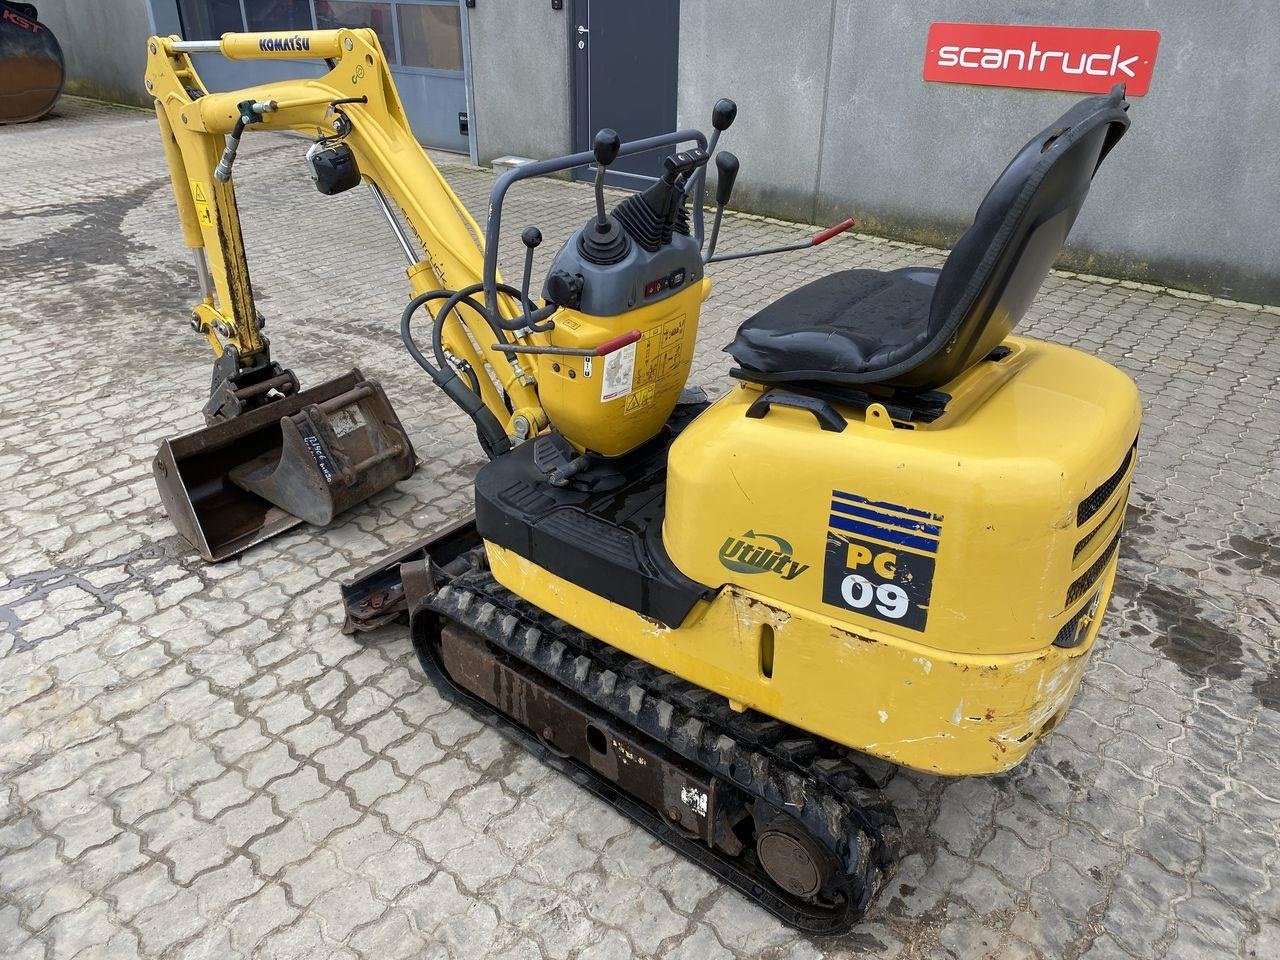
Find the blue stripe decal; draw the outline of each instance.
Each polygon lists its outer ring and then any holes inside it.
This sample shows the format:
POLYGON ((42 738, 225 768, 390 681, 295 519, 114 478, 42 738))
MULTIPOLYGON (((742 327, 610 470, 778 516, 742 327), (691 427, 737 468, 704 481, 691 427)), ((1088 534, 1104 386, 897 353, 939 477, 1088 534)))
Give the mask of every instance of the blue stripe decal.
POLYGON ((938 542, 893 529, 875 526, 834 514, 830 519, 830 526, 833 528, 912 548, 931 555, 937 554, 938 542))
POLYGON ((831 507, 833 512, 859 518, 887 526, 937 537, 941 536, 941 525, 895 516, 833 500, 831 507))
POLYGON ((941 521, 943 518, 937 514, 887 502, 873 501, 860 496, 839 491, 833 491, 833 496, 860 504, 895 511, 928 520, 941 521))

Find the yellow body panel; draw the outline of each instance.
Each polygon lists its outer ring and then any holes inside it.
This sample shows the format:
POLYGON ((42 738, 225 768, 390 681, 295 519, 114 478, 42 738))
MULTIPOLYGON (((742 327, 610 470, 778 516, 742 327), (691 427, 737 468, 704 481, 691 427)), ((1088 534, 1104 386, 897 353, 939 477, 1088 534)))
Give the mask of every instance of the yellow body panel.
POLYGON ((710 291, 710 281, 704 280, 669 298, 631 310, 619 317, 597 317, 566 309, 559 310, 548 342, 557 347, 590 348, 632 331, 639 331, 642 339, 605 357, 573 357, 537 354, 539 397, 549 420, 579 451, 588 449, 605 456, 620 456, 656 435, 671 415, 687 379, 693 359, 700 305, 710 291))
POLYGON ((776 406, 760 419, 745 416, 761 389, 743 384, 708 409, 675 440, 670 451, 664 544, 682 573, 718 591, 710 602, 700 602, 682 625, 667 627, 584 591, 509 551, 487 544, 494 574, 505 586, 583 631, 729 699, 862 751, 919 769, 954 775, 995 773, 1016 764, 1064 711, 1076 689, 1109 596, 1140 411, 1133 382, 1108 364, 1067 348, 1013 338, 1004 361, 981 364, 942 389, 953 397, 943 418, 914 429, 894 428, 882 406, 837 408, 849 423, 843 432, 821 431, 811 413, 776 406), (1078 524, 1078 506, 1101 487, 1100 508, 1078 524))

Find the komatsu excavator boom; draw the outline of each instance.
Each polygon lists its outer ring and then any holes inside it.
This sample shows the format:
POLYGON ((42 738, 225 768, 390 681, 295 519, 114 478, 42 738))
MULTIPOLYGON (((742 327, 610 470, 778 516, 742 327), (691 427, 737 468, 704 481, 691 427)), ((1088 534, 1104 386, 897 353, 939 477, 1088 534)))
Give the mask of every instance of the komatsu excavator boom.
MULTIPOLYGON (((205 337, 215 356, 206 429, 164 442, 154 469, 165 506, 181 533, 210 560, 221 560, 305 520, 320 523, 413 472, 412 446, 380 387, 354 372, 303 392, 293 374, 275 362, 255 302, 235 194, 236 155, 242 138, 250 132, 293 130, 315 139, 306 157, 318 190, 329 195, 365 183, 393 229, 408 261, 407 276, 415 294, 477 286, 484 270, 479 228, 414 138, 376 37, 372 30, 328 30, 291 37, 289 47, 270 34, 231 34, 216 42, 150 38, 145 86, 153 96, 185 243, 193 252, 202 295, 192 310, 191 326, 205 337), (322 77, 270 83, 230 93, 208 93, 188 55, 214 51, 234 60, 320 58, 331 67, 322 77)), ((452 365, 445 373, 446 389, 485 414, 492 443, 509 434, 530 435, 546 426, 527 359, 494 351, 494 328, 463 299, 445 322, 441 343, 452 365)), ((497 316, 516 319, 524 313, 508 287, 495 295, 497 316)))

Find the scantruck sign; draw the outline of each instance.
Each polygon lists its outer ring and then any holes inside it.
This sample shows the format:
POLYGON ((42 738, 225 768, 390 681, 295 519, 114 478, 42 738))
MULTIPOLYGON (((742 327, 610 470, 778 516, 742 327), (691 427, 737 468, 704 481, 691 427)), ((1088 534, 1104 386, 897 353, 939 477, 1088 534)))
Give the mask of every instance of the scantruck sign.
POLYGON ((1148 91, 1160 36, 1157 31, 1145 30, 936 22, 931 25, 927 40, 923 77, 928 81, 1099 93, 1107 92, 1116 83, 1125 83, 1127 96, 1141 96, 1148 91))

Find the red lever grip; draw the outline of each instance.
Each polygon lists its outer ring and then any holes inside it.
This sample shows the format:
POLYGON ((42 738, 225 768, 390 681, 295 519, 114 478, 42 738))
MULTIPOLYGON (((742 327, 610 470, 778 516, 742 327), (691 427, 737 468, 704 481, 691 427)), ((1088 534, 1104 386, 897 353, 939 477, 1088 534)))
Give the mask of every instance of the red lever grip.
POLYGON ((812 246, 816 246, 850 229, 856 224, 853 218, 847 218, 839 223, 816 234, 812 238, 812 246))
POLYGON ((634 330, 601 343, 595 350, 595 355, 602 357, 621 349, 642 339, 642 333, 638 330, 634 330))

